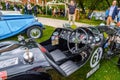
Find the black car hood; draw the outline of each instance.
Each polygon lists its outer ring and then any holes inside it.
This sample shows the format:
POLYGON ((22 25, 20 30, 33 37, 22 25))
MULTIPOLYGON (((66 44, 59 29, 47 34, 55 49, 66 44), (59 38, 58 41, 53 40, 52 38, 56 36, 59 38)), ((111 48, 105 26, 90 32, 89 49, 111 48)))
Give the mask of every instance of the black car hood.
POLYGON ((29 48, 29 52, 32 52, 34 57, 34 60, 31 64, 26 62, 25 61, 23 56, 25 52, 25 48, 27 47, 21 46, 20 46, 12 50, 7 51, 0 54, 0 72, 5 71, 6 71, 8 76, 16 74, 30 70, 37 67, 46 67, 50 66, 48 62, 46 60, 43 54, 38 47, 31 45, 33 46, 29 48))

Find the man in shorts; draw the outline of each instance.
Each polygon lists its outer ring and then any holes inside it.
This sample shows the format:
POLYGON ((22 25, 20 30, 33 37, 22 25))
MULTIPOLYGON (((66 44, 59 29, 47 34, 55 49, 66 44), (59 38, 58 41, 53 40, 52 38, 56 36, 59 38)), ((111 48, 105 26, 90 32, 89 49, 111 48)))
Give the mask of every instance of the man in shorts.
POLYGON ((71 0, 69 4, 68 5, 68 13, 69 23, 71 23, 72 22, 74 26, 75 22, 75 18, 76 10, 76 5, 74 0, 71 0))

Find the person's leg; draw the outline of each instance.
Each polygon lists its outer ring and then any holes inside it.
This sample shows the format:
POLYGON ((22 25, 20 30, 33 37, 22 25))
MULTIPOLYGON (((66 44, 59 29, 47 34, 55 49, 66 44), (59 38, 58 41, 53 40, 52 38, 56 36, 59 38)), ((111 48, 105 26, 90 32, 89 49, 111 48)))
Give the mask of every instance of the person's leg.
POLYGON ((71 14, 68 15, 69 21, 69 25, 71 22, 71 14))
POLYGON ((30 11, 28 9, 28 14, 30 14, 30 11))
POLYGON ((32 15, 32 10, 30 10, 30 15, 32 15))
POLYGON ((107 19, 107 25, 109 26, 112 21, 113 23, 112 17, 110 15, 107 19))
POLYGON ((26 10, 24 10, 24 14, 26 14, 26 10))
POLYGON ((36 10, 34 10, 33 14, 34 12, 34 16, 36 16, 36 10))
POLYGON ((109 17, 107 17, 106 24, 107 25, 109 25, 109 17))
POLYGON ((35 12, 35 16, 37 17, 37 9, 35 12))
POLYGON ((26 13, 29 14, 29 12, 30 11, 26 10, 26 13))
POLYGON ((110 19, 110 24, 113 23, 113 20, 111 16, 110 19))
POLYGON ((72 22, 74 26, 75 24, 75 14, 73 14, 72 17, 72 22))

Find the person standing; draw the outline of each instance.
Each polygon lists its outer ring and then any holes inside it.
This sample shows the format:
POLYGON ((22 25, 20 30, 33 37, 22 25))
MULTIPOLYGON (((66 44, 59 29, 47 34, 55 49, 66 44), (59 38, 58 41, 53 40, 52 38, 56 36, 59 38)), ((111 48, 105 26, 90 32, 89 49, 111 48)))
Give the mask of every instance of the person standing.
POLYGON ((3 8, 1 2, 0 5, 0 10, 4 9, 3 8))
POLYGON ((53 8, 52 15, 52 16, 56 16, 56 8, 53 8))
POLYGON ((18 11, 16 3, 14 3, 14 11, 18 11))
POLYGON ((28 14, 32 15, 32 7, 29 1, 27 5, 28 14))
POLYGON ((6 10, 9 10, 10 6, 9 2, 6 2, 5 7, 6 5, 6 10))
POLYGON ((113 22, 114 22, 114 20, 116 16, 118 13, 118 7, 116 5, 117 1, 115 0, 112 2, 112 6, 110 7, 109 14, 107 20, 107 22, 106 22, 108 26, 113 22))
POLYGON ((37 9, 38 11, 36 3, 33 8, 34 12, 34 16, 37 16, 37 9))
POLYGON ((75 20, 76 10, 76 5, 74 0, 71 0, 69 4, 67 4, 68 6, 68 17, 70 25, 72 21, 73 25, 75 24, 75 20))
POLYGON ((28 14, 27 4, 28 3, 24 4, 24 14, 28 14))

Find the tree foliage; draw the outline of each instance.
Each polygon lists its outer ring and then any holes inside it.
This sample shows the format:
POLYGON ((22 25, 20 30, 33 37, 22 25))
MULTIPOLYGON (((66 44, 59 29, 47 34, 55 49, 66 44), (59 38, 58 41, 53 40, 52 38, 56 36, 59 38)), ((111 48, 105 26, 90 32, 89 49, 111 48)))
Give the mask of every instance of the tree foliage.
MULTIPOLYGON (((111 4, 113 0, 76 0, 76 1, 78 4, 80 8, 82 8, 81 5, 82 4, 86 10, 87 9, 95 8, 95 10, 106 10, 111 4)), ((120 0, 118 0, 118 1, 119 1, 120 0)))

